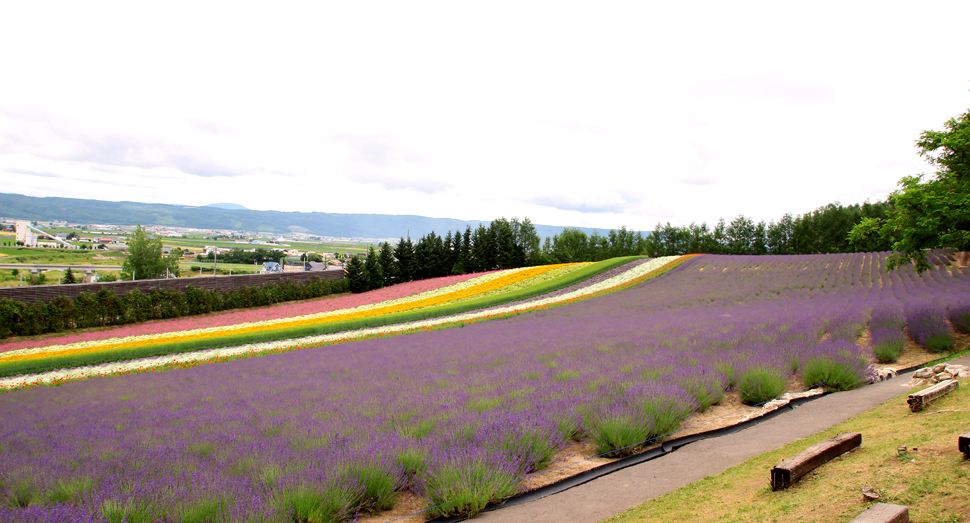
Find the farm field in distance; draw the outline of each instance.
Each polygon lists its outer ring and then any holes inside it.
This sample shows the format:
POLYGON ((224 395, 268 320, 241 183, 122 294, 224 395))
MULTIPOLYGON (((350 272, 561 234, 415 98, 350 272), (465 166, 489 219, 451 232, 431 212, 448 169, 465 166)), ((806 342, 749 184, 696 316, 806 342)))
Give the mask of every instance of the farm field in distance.
POLYGON ((564 448, 579 442, 610 458, 639 452, 719 402, 729 390, 751 405, 772 399, 792 383, 841 390, 860 386, 872 377, 872 363, 894 359, 905 344, 941 355, 958 349, 956 331, 970 331, 970 270, 953 267, 945 254, 931 254, 932 270, 919 275, 907 269, 887 273, 884 253, 779 256, 706 256, 623 263, 585 287, 577 284, 507 303, 499 299, 501 288, 549 285, 539 272, 515 278, 512 272, 425 285, 395 296, 391 287, 349 297, 331 307, 325 299, 254 314, 222 315, 223 323, 184 324, 185 331, 138 325, 102 331, 75 342, 65 336, 31 340, 0 340, 0 363, 54 351, 106 346, 114 341, 173 335, 217 339, 213 332, 290 322, 293 318, 366 317, 440 310, 480 293, 486 309, 426 318, 410 329, 333 342, 295 339, 286 351, 191 366, 160 366, 169 370, 60 382, 58 387, 36 386, 0 394, 0 497, 0 521, 349 521, 359 516, 382 522, 402 513, 392 511, 398 499, 421 499, 433 515, 473 515, 487 503, 513 495, 551 465, 564 448))

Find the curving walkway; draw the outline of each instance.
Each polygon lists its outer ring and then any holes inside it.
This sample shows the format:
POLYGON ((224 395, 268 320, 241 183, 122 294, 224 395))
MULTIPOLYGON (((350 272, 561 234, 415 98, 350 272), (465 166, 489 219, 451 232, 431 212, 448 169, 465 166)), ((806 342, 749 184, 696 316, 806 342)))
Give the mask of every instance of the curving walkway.
MULTIPOLYGON (((892 379, 851 391, 830 394, 804 404, 786 413, 736 433, 692 443, 664 456, 608 475, 560 493, 531 502, 499 509, 479 515, 473 521, 512 523, 596 523, 666 493, 739 464, 750 458, 820 432, 883 403, 909 390, 907 386, 911 371, 892 379)), ((966 365, 970 364, 970 355, 952 361, 966 365)))

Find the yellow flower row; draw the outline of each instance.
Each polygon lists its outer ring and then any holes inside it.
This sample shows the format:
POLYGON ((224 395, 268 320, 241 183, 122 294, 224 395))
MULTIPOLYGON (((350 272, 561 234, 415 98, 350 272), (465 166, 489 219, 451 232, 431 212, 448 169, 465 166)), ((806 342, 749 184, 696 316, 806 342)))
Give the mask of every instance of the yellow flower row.
POLYGON ((557 268, 504 287, 483 293, 479 295, 458 299, 451 302, 453 304, 491 297, 499 294, 511 292, 535 286, 541 283, 563 276, 592 264, 592 262, 578 262, 580 263, 563 264, 557 268))
POLYGON ((553 270, 572 264, 556 264, 536 267, 515 271, 507 275, 466 288, 419 300, 318 318, 307 318, 285 322, 276 322, 269 324, 249 324, 243 327, 204 334, 197 333, 182 335, 171 333, 155 338, 142 339, 54 351, 49 351, 0 357, 0 363, 73 355, 102 351, 135 348, 158 343, 174 343, 197 339, 228 336, 343 321, 396 313, 435 306, 476 296, 506 287, 553 270))

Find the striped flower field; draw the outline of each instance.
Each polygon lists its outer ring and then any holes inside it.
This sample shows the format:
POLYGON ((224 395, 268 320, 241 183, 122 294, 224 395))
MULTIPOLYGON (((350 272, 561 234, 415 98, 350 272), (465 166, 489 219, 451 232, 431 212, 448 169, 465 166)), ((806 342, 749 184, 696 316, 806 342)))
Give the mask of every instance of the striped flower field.
MULTIPOLYGON (((475 515, 486 503, 516 494, 526 477, 546 470, 569 441, 586 441, 610 457, 632 453, 669 434, 732 390, 753 404, 773 397, 794 378, 806 385, 838 390, 864 385, 877 358, 872 340, 922 340, 927 351, 958 351, 954 326, 963 325, 970 306, 970 271, 952 267, 944 255, 934 255, 930 273, 885 272, 886 253, 795 256, 703 256, 617 262, 599 273, 595 263, 544 279, 543 274, 495 273, 423 291, 435 293, 387 304, 376 300, 354 305, 363 313, 387 306, 398 319, 423 311, 424 317, 348 330, 219 347, 60 371, 60 375, 4 378, 0 404, 0 521, 241 521, 266 522, 351 521, 364 514, 384 515, 404 491, 427 500, 427 515, 475 515), (429 305, 401 312, 404 303, 429 305), (484 297, 465 292, 480 284, 484 297), (98 373, 113 377, 80 379, 98 373)), ((56 354, 76 347, 66 344, 8 349, 3 356, 56 354)), ((90 341, 107 347, 120 340, 106 337, 90 341)), ((338 316, 355 312, 333 309, 322 312, 338 316)))
MULTIPOLYGON (((585 263, 554 265, 493 272, 451 283, 450 278, 441 278, 451 284, 412 294, 381 301, 364 298, 368 302, 352 307, 286 318, 274 318, 258 321, 254 318, 255 313, 230 313, 237 323, 199 329, 179 329, 197 323, 194 317, 181 322, 166 322, 167 332, 116 337, 110 337, 111 330, 103 332, 95 339, 58 344, 59 339, 48 339, 46 344, 35 342, 30 348, 16 348, 16 342, 0 347, 0 373, 13 374, 25 362, 63 361, 67 357, 94 353, 102 356, 109 362, 98 367, 51 371, 0 379, 0 388, 22 387, 31 384, 94 376, 252 354, 270 351, 276 352, 428 329, 456 323, 464 323, 546 307, 602 292, 609 289, 617 290, 648 273, 677 261, 673 256, 634 264, 632 268, 610 279, 555 298, 537 299, 509 308, 488 310, 456 315, 449 315, 416 322, 406 322, 378 328, 366 328, 314 336, 288 337, 295 327, 326 324, 338 324, 343 320, 356 320, 407 311, 427 309, 450 303, 463 303, 478 297, 493 296, 535 286, 547 281, 546 275, 553 274, 562 278, 591 264, 585 263), (240 335, 254 332, 277 332, 280 339, 262 343, 234 345, 228 340, 218 349, 143 358, 124 364, 113 361, 112 355, 131 349, 200 340, 210 340, 217 344, 220 339, 235 340, 240 335)), ((382 298, 387 292, 374 292, 382 298)), ((116 329, 131 332, 132 327, 116 329)))

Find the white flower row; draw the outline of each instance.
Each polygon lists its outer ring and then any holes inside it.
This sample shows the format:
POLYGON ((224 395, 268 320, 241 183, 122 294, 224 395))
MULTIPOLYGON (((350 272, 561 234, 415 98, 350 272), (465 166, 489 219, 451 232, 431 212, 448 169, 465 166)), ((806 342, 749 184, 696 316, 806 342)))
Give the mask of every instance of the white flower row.
POLYGON ((230 331, 255 326, 264 326, 290 322, 322 318, 330 316, 349 314, 416 301, 466 289, 528 268, 517 268, 493 272, 451 285, 427 291, 414 295, 376 303, 306 315, 212 327, 114 338, 108 338, 64 344, 14 350, 0 354, 0 359, 11 356, 93 347, 110 344, 125 343, 147 340, 165 341, 165 339, 230 331))
POLYGON ((465 321, 558 303, 585 296, 629 282, 678 258, 671 256, 651 260, 620 274, 579 290, 551 298, 540 299, 512 306, 406 323, 339 333, 260 343, 148 358, 100 365, 59 370, 42 373, 0 379, 0 388, 12 388, 105 374, 152 368, 174 363, 200 361, 287 348, 305 344, 313 345, 423 329, 440 325, 465 321))

